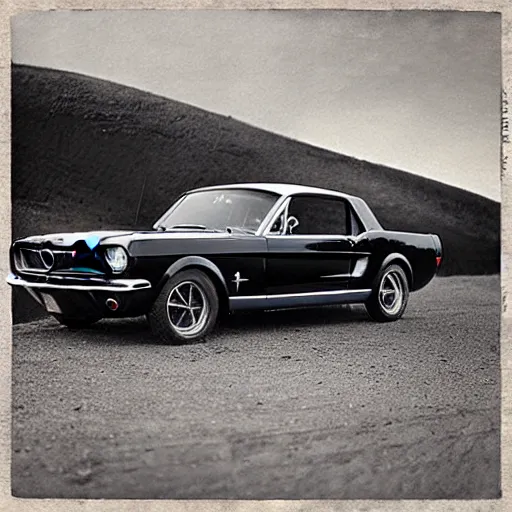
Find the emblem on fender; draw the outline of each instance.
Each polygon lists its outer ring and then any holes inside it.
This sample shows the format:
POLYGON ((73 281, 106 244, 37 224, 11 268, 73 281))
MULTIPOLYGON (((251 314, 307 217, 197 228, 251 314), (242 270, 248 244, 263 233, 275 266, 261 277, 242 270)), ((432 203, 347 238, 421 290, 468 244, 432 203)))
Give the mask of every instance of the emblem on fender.
POLYGON ((246 278, 241 278, 241 275, 239 271, 235 273, 235 279, 231 281, 236 284, 236 291, 238 294, 240 283, 242 282, 246 282, 250 280, 246 278))

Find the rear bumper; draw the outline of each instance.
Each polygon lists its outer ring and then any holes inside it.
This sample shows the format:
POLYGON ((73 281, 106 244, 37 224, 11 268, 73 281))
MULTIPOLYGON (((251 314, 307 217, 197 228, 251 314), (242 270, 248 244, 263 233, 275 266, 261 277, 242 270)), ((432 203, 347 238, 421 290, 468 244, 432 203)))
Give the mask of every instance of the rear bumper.
POLYGON ((153 290, 150 282, 143 279, 115 279, 87 278, 59 276, 39 276, 33 281, 11 273, 7 278, 7 283, 14 287, 22 287, 51 314, 58 314, 73 317, 85 317, 89 316, 104 317, 116 317, 137 316, 147 313, 153 302, 153 290), (118 304, 118 308, 113 312, 107 305, 107 299, 114 299, 118 304))

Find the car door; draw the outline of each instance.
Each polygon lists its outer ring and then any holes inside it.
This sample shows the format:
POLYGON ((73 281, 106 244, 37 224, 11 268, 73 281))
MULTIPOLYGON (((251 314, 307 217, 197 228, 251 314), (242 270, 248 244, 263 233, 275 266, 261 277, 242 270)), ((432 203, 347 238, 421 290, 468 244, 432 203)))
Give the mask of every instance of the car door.
POLYGON ((313 296, 319 292, 332 292, 346 290, 349 282, 352 262, 354 255, 354 242, 352 238, 349 206, 344 199, 331 196, 313 195, 297 195, 291 197, 277 217, 275 224, 266 235, 268 249, 266 271, 266 291, 269 296, 278 294, 309 294, 313 296), (293 218, 297 219, 298 225, 290 231, 286 229, 287 221, 293 218))

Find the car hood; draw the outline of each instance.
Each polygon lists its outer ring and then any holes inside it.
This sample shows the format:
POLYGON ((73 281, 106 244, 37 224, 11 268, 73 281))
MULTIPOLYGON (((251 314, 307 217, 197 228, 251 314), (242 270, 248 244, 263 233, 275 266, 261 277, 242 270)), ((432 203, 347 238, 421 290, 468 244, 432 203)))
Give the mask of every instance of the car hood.
POLYGON ((57 247, 73 247, 78 241, 83 241, 92 249, 98 245, 109 244, 117 244, 127 246, 132 242, 139 241, 146 241, 160 239, 172 240, 195 239, 222 239, 243 237, 248 235, 231 234, 208 231, 187 230, 171 231, 152 231, 106 230, 82 232, 58 233, 32 236, 17 240, 17 242, 30 243, 41 245, 51 245, 57 247))
POLYGON ((49 244, 56 246, 70 247, 79 241, 83 241, 89 246, 95 246, 107 239, 114 237, 134 234, 134 232, 125 230, 119 230, 115 231, 111 230, 102 230, 98 231, 79 232, 59 233, 30 236, 16 241, 19 242, 41 244, 49 244))
POLYGON ((243 238, 253 237, 253 235, 234 233, 207 231, 191 230, 183 229, 185 230, 167 231, 155 231, 135 232, 116 235, 103 239, 101 243, 110 244, 118 244, 127 247, 134 242, 149 242, 158 240, 163 241, 165 240, 170 241, 174 240, 178 241, 189 240, 202 240, 209 239, 211 240, 243 238))

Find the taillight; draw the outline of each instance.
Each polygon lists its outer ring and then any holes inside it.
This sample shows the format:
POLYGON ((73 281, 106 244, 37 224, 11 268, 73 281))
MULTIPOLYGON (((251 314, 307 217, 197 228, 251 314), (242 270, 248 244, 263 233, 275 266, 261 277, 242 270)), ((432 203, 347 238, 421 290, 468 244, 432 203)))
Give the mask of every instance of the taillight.
POLYGON ((436 259, 436 267, 439 268, 441 263, 442 258, 441 256, 437 256, 436 259))

